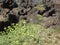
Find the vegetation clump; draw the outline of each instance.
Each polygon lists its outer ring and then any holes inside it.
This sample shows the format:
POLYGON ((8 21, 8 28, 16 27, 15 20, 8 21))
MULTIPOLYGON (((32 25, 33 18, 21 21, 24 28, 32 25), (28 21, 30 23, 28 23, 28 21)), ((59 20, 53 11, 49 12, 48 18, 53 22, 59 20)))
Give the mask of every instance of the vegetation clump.
POLYGON ((54 31, 51 29, 45 29, 42 25, 38 24, 26 23, 25 19, 24 21, 23 19, 22 21, 16 24, 11 24, 13 25, 3 28, 8 32, 3 34, 3 32, 1 36, 0 34, 0 45, 39 45, 37 44, 41 45, 39 44, 44 45, 45 45, 49 43, 54 44, 58 41, 57 40, 56 37, 52 36, 53 37, 48 36, 48 34, 51 34, 51 36, 54 31))

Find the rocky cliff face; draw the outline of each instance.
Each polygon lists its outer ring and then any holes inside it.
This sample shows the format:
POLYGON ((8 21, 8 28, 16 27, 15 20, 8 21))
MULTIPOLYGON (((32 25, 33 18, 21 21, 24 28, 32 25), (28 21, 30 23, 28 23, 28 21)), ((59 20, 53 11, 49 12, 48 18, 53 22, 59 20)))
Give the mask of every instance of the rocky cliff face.
MULTIPOLYGON (((55 6, 54 2, 53 4, 54 0, 0 0, 0 18, 1 16, 0 20, 1 24, 0 22, 1 26, 3 24, 3 28, 6 24, 6 26, 11 25, 11 23, 16 23, 20 21, 21 20, 26 20, 27 22, 34 23, 38 23, 39 21, 37 17, 35 16, 38 14, 40 14, 45 17, 50 17, 51 16, 52 17, 53 15, 57 15, 56 12, 57 12, 56 9, 58 8, 54 8, 58 6, 55 6), (40 5, 42 4, 44 8, 44 10, 40 10, 41 5, 40 7, 40 5), (38 8, 39 8, 39 9, 38 10, 38 8), (2 20, 1 21, 1 19, 2 19, 2 20), (2 22, 3 22, 4 23, 2 23, 2 22)), ((52 18, 52 19, 53 19, 54 18, 52 18)))

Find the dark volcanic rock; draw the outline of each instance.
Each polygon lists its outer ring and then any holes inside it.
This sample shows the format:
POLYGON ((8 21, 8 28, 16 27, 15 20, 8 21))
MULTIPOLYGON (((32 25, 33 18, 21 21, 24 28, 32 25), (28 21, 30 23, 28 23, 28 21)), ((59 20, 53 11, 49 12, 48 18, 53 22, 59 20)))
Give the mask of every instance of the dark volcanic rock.
MULTIPOLYGON (((39 23, 39 21, 38 18, 36 17, 37 14, 42 14, 43 16, 47 18, 43 18, 43 21, 42 22, 43 22, 43 25, 45 25, 46 27, 49 27, 54 25, 59 25, 60 22, 59 21, 60 21, 60 14, 58 12, 60 12, 60 4, 55 3, 54 1, 58 1, 59 2, 59 0, 0 0, 0 22, 3 22, 3 23, 0 23, 1 24, 1 28, 3 26, 4 28, 5 24, 7 24, 8 23, 9 25, 11 25, 11 23, 16 23, 19 22, 20 20, 23 20, 23 19, 29 22, 29 23, 39 23), (43 4, 45 9, 45 10, 42 11, 34 7, 37 7, 37 5, 43 4), (40 11, 41 11, 41 12, 40 11), (40 12, 40 13, 39 13, 40 12), (55 15, 54 15, 55 14, 55 15)), ((8 26, 8 25, 7 26, 8 26)))

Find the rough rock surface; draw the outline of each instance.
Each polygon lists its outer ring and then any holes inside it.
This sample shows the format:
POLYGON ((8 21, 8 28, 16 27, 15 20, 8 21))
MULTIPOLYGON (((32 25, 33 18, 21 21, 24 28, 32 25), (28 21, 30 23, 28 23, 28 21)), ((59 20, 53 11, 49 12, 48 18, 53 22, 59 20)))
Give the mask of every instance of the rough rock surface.
POLYGON ((36 16, 37 14, 41 14, 42 16, 44 16, 43 21, 42 21, 43 23, 46 27, 49 27, 53 25, 59 25, 60 22, 60 14, 59 13, 60 10, 59 10, 60 5, 59 4, 55 4, 54 0, 2 0, 0 1, 0 16, 1 18, 0 18, 0 23, 2 25, 3 24, 4 26, 3 27, 5 26, 5 24, 7 24, 7 26, 10 25, 11 23, 16 23, 23 19, 28 21, 28 22, 30 22, 30 23, 39 23, 39 21, 36 16), (44 5, 45 10, 42 10, 42 11, 34 7, 37 7, 37 5, 41 5, 42 4, 44 5), (1 23, 2 21, 3 23, 1 23), (17 3, 18 2, 18 3, 17 3), (47 5, 48 4, 48 5, 47 5), (57 6, 58 5, 58 6, 57 6), (57 10, 58 9, 58 10, 57 10), (4 24, 3 23, 4 23, 4 24))

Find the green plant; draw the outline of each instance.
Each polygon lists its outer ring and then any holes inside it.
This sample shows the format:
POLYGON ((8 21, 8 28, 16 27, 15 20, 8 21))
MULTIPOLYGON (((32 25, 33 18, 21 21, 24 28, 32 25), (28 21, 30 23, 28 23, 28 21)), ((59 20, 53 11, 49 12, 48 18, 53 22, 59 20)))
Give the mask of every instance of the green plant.
POLYGON ((38 8, 37 9, 42 11, 46 9, 45 8, 43 4, 40 4, 38 5, 34 8, 38 8))
MULTIPOLYGON (((45 36, 50 33, 54 31, 49 31, 52 29, 45 29, 42 25, 38 24, 34 24, 28 23, 28 24, 24 21, 26 20, 22 20, 22 21, 16 24, 12 24, 12 25, 4 28, 7 32, 6 33, 8 34, 2 33, 4 34, 0 35, 0 45, 27 45, 31 44, 36 45, 34 44, 39 45, 37 44, 41 45, 39 44, 43 45, 46 45, 47 41, 46 43, 46 39, 45 36)), ((50 42, 51 41, 51 43, 55 43, 56 39, 55 41, 55 37, 52 37, 53 40, 49 40, 50 38, 47 40, 50 42)))
POLYGON ((43 19, 43 16, 39 14, 36 15, 40 21, 41 20, 43 19))

